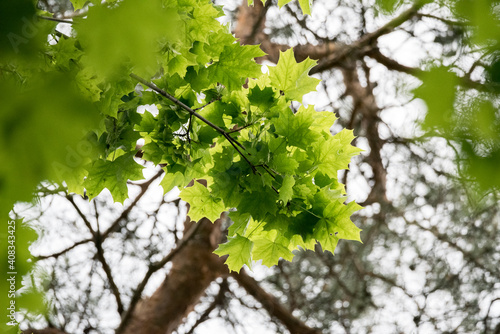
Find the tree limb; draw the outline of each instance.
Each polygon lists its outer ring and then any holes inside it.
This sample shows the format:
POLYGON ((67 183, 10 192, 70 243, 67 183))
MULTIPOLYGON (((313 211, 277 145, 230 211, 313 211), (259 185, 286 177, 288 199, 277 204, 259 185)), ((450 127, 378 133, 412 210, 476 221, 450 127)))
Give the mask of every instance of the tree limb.
POLYGON ((219 257, 212 253, 221 241, 222 232, 220 227, 221 219, 213 223, 205 218, 195 224, 201 225, 194 230, 190 230, 195 223, 186 220, 184 229, 194 232, 186 234, 185 243, 176 252, 171 262, 172 266, 169 273, 161 285, 151 297, 140 300, 131 315, 127 325, 120 326, 116 333, 131 334, 143 333, 154 334, 171 334, 181 323, 183 318, 192 311, 208 286, 218 277, 225 275, 228 270, 219 257))
POLYGON ((376 43, 378 38, 393 31, 397 27, 404 23, 416 15, 421 8, 425 5, 426 1, 422 0, 418 0, 408 9, 378 29, 370 33, 365 34, 355 42, 341 47, 335 52, 320 60, 317 66, 311 69, 310 74, 313 74, 325 71, 337 65, 349 56, 351 58, 353 53, 361 54, 365 54, 371 50, 376 43))
POLYGON ((278 299, 264 290, 255 279, 250 276, 242 269, 239 274, 233 272, 231 277, 235 278, 239 285, 245 289, 249 295, 253 296, 271 316, 280 320, 292 334, 317 334, 321 333, 319 329, 315 329, 308 326, 300 320, 293 316, 289 310, 284 307, 278 299))
POLYGON ((143 279, 134 291, 129 306, 124 314, 123 314, 121 322, 115 333, 117 334, 122 333, 129 322, 137 304, 140 300, 142 293, 153 273, 164 267, 175 256, 185 245, 193 236, 201 225, 202 224, 194 224, 185 234, 181 241, 177 245, 171 252, 158 262, 152 264, 149 268, 143 279))

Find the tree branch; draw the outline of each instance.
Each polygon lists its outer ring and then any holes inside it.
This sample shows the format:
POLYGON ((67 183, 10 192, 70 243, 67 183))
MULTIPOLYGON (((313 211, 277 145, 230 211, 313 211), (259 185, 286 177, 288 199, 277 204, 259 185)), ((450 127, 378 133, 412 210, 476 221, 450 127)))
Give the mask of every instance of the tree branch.
POLYGON ((361 54, 365 54, 370 51, 378 38, 393 31, 396 28, 416 15, 421 8, 425 5, 426 1, 424 0, 417 0, 411 7, 378 29, 370 33, 364 35, 354 43, 337 48, 337 51, 322 59, 316 66, 311 69, 310 74, 318 73, 329 69, 337 65, 347 57, 352 55, 354 53, 361 54))
POLYGON ((203 313, 196 322, 186 334, 192 334, 195 329, 202 323, 207 320, 211 312, 221 305, 224 304, 226 296, 226 292, 228 292, 229 288, 227 281, 228 280, 224 278, 220 285, 219 286, 219 291, 217 295, 212 302, 203 313))
POLYGON ((244 149, 243 145, 229 135, 225 130, 214 124, 202 116, 182 102, 162 89, 157 86, 153 83, 146 80, 132 73, 130 76, 139 82, 152 89, 161 95, 167 98, 183 109, 199 119, 203 122, 217 131, 225 137, 235 149, 239 154, 250 166, 253 172, 255 173, 256 169, 252 162, 251 163, 244 153, 236 146, 238 146, 244 149))
POLYGON ((146 80, 138 76, 131 72, 130 77, 131 77, 139 82, 155 91, 161 95, 167 98, 183 109, 199 119, 203 122, 222 134, 227 134, 224 130, 218 126, 214 124, 202 116, 182 102, 162 89, 157 86, 153 83, 146 80))
POLYGON ((117 305, 117 310, 120 315, 124 313, 124 308, 123 303, 121 299, 121 295, 117 285, 112 274, 111 269, 104 256, 104 250, 102 246, 102 240, 100 232, 98 231, 95 236, 94 241, 97 251, 97 256, 102 266, 110 285, 111 290, 115 298, 117 305))
POLYGON ((289 310, 285 308, 279 300, 265 291, 254 278, 251 277, 242 269, 239 274, 233 272, 231 277, 235 278, 239 285, 245 289, 249 295, 253 296, 271 316, 280 320, 292 334, 321 334, 320 330, 309 327, 300 320, 293 316, 289 310))
POLYGON ((119 225, 121 221, 127 218, 132 209, 136 206, 138 202, 144 195, 148 189, 151 184, 159 177, 164 173, 164 169, 160 169, 152 178, 143 183, 137 185, 141 186, 141 191, 136 197, 133 201, 120 215, 110 226, 107 230, 102 233, 101 236, 102 240, 106 239, 111 233, 118 232, 120 229, 120 225, 119 225))
MULTIPOLYGON (((205 218, 196 223, 196 230, 192 230, 194 223, 186 220, 185 229, 192 232, 186 233, 182 247, 178 247, 176 256, 167 256, 171 261, 172 265, 168 274, 158 289, 149 297, 140 300, 130 318, 127 326, 123 326, 117 333, 130 334, 144 333, 153 334, 170 334, 179 326, 185 316, 191 312, 207 288, 217 277, 224 276, 228 270, 221 259, 212 253, 221 241, 222 234, 221 225, 226 216, 224 215, 213 223, 205 218)), ((166 262, 165 258, 162 262, 166 262)))
POLYGON ((121 322, 115 333, 118 334, 122 333, 128 324, 135 309, 137 305, 141 298, 143 292, 153 273, 164 267, 185 245, 193 236, 202 224, 194 224, 186 233, 179 243, 175 249, 174 249, 167 255, 161 260, 157 262, 150 265, 148 270, 143 279, 134 291, 134 293, 132 297, 128 308, 122 316, 121 322))
POLYGON ((102 246, 102 243, 104 239, 99 231, 94 230, 91 224, 87 218, 76 204, 72 196, 68 195, 66 197, 70 202, 77 212, 78 214, 83 220, 89 231, 93 236, 92 242, 93 241, 97 251, 97 258, 101 264, 107 278, 109 282, 111 290, 115 298, 117 305, 117 310, 119 314, 122 314, 124 309, 123 304, 121 299, 121 295, 112 274, 111 269, 106 260, 104 256, 104 250, 102 246))
POLYGON ((60 23, 64 23, 71 24, 74 22, 69 20, 57 18, 44 16, 39 15, 38 18, 45 20, 52 21, 60 23))
POLYGON ((36 260, 42 260, 50 258, 57 258, 62 255, 70 251, 78 246, 92 241, 93 239, 94 238, 89 238, 77 242, 61 251, 48 255, 41 255, 36 257, 36 260))

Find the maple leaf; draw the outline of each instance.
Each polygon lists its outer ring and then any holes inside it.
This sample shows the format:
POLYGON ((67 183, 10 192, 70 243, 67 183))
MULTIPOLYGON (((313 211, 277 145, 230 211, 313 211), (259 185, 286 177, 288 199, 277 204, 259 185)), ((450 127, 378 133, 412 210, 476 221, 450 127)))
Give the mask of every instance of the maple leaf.
POLYGON ((238 273, 245 263, 251 270, 251 254, 253 246, 253 242, 249 239, 238 234, 228 237, 228 241, 225 243, 220 245, 214 252, 216 254, 220 256, 229 255, 225 262, 228 267, 230 271, 234 271, 238 273))
MULTIPOLYGON (((253 241, 254 243, 252 254, 254 260, 262 260, 262 264, 270 267, 274 265, 277 265, 280 258, 290 261, 293 259, 293 253, 286 247, 278 241, 273 241, 268 238, 261 238, 253 241)), ((289 242, 286 238, 280 238, 285 240, 287 245, 289 242)), ((280 240, 279 236, 277 239, 280 240)))
POLYGON ((282 91, 287 99, 291 100, 302 101, 303 95, 315 90, 320 81, 320 80, 309 76, 308 74, 311 68, 316 65, 316 61, 307 58, 300 63, 296 62, 292 49, 289 49, 284 52, 280 51, 280 57, 277 66, 269 68, 271 83, 281 91, 282 91))
POLYGON ((312 118, 313 121, 310 127, 311 130, 319 133, 325 135, 330 135, 330 129, 333 125, 336 119, 337 119, 334 113, 326 111, 316 111, 313 105, 309 105, 307 108, 301 105, 298 110, 296 115, 303 115, 308 118, 312 118))
POLYGON ((259 189, 252 192, 253 193, 246 192, 243 194, 238 210, 250 213, 254 219, 260 219, 264 218, 267 213, 273 214, 277 211, 277 207, 275 202, 277 199, 277 195, 274 191, 267 187, 263 187, 259 184, 259 189))
POLYGON ((224 47, 219 59, 220 60, 209 67, 209 69, 216 80, 226 86, 230 90, 241 88, 247 78, 250 77, 257 78, 262 74, 260 65, 257 64, 253 59, 256 57, 264 56, 265 54, 258 45, 248 45, 242 46, 236 43, 224 47))
POLYGON ((294 159, 289 157, 288 154, 284 153, 280 153, 273 156, 271 163, 271 167, 275 170, 280 173, 287 174, 295 174, 299 165, 299 163, 294 159))
POLYGON ((127 154, 119 157, 112 161, 106 160, 96 160, 90 169, 88 176, 84 183, 84 185, 87 190, 87 196, 91 199, 97 196, 103 189, 107 188, 111 193, 115 201, 122 203, 128 198, 128 193, 127 180, 139 180, 144 178, 142 172, 143 167, 135 162, 133 158, 134 154, 127 154))
POLYGON ((314 228, 313 237, 321 244, 324 249, 333 253, 340 239, 355 240, 361 242, 360 235, 361 230, 351 221, 350 216, 362 207, 352 201, 346 205, 340 201, 336 201, 328 205, 323 214, 325 216, 318 221, 314 228))
POLYGON ((219 218, 221 214, 226 208, 223 201, 219 198, 217 198, 211 194, 207 188, 198 182, 194 182, 193 186, 184 188, 181 192, 179 196, 182 200, 187 202, 190 206, 188 214, 191 220, 198 221, 203 218, 207 218, 213 222, 219 218))
POLYGON ((348 165, 352 157, 358 154, 362 150, 349 144, 355 138, 352 130, 343 129, 342 131, 324 141, 316 141, 310 146, 313 158, 317 167, 317 172, 325 174, 332 178, 336 178, 338 170, 344 169, 348 169, 348 165))
POLYGON ((274 95, 275 94, 271 87, 266 87, 262 89, 257 85, 251 89, 249 94, 248 98, 251 104, 258 106, 262 110, 266 110, 273 104, 275 100, 274 95))
POLYGON ((279 190, 279 200, 281 200, 285 203, 286 203, 292 199, 293 195, 293 185, 295 184, 295 180, 292 176, 286 175, 284 178, 281 188, 279 190))
POLYGON ((313 114, 302 112, 295 114, 289 109, 285 109, 280 114, 278 118, 273 121, 276 129, 276 133, 284 137, 289 145, 307 149, 311 144, 319 139, 320 134, 310 129, 314 119, 313 114))

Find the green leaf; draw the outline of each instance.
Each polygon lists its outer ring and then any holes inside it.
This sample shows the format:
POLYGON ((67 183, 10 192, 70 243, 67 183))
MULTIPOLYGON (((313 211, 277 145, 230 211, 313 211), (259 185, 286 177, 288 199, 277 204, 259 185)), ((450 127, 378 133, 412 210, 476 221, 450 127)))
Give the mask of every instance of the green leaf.
POLYGON ((332 112, 324 111, 315 111, 314 106, 310 104, 306 109, 302 104, 297 111, 297 115, 307 115, 313 119, 310 129, 323 135, 331 135, 330 130, 336 120, 336 116, 332 112))
POLYGON ((282 174, 289 174, 293 175, 297 173, 297 168, 299 167, 299 163, 296 160, 285 153, 279 153, 281 154, 274 155, 271 162, 271 167, 279 173, 282 174))
POLYGON ((91 199, 97 196, 103 189, 107 188, 111 193, 115 201, 122 203, 128 198, 128 193, 127 180, 140 180, 144 178, 142 171, 144 167, 135 162, 133 158, 134 153, 121 156, 112 161, 106 160, 97 160, 91 167, 87 178, 84 183, 89 198, 91 199))
POLYGON ((292 49, 289 49, 284 52, 280 51, 280 57, 277 66, 269 68, 271 83, 281 91, 282 91, 287 99, 301 102, 303 95, 315 90, 320 81, 319 79, 313 78, 308 75, 311 68, 316 65, 316 61, 307 58, 300 63, 296 63, 292 49))
POLYGON ((360 234, 361 230, 351 221, 350 216, 362 207, 352 201, 345 206, 341 201, 335 201, 327 206, 324 211, 323 216, 314 227, 314 232, 313 237, 322 244, 323 249, 327 250, 333 253, 338 243, 339 239, 343 239, 359 241, 361 242, 360 234))
POLYGON ((175 12, 162 6, 162 0, 141 1, 137 0, 121 1, 117 6, 98 5, 90 7, 86 19, 76 20, 73 26, 80 39, 81 44, 86 54, 85 63, 96 70, 96 72, 108 76, 128 76, 128 71, 123 67, 131 65, 136 73, 152 75, 158 70, 157 51, 161 42, 172 41, 177 37, 174 32, 179 18, 175 12))
POLYGON ((297 112, 295 115, 290 109, 286 109, 281 112, 278 119, 273 122, 276 128, 276 133, 284 137, 288 144, 289 145, 299 147, 305 150, 313 143, 320 139, 320 134, 311 130, 311 126, 314 121, 313 115, 305 112, 297 112))
POLYGON ((381 12, 385 14, 391 14, 396 10, 403 4, 403 0, 376 0, 375 3, 376 8, 380 9, 381 12))
POLYGON ((249 94, 248 98, 251 104, 258 106, 262 111, 266 110, 274 103, 275 99, 274 97, 275 93, 271 87, 266 87, 262 89, 257 85, 251 89, 249 94))
POLYGON ((278 5, 280 8, 285 5, 292 1, 293 0, 278 0, 278 5))
POLYGON ((444 67, 438 67, 426 72, 421 78, 423 84, 415 90, 415 96, 424 100, 428 107, 428 111, 423 124, 426 129, 439 128, 445 133, 453 129, 452 117, 457 89, 458 80, 457 76, 448 69, 444 67))
POLYGON ((164 193, 166 193, 173 189, 174 187, 183 185, 186 181, 186 179, 183 173, 179 171, 173 172, 169 172, 167 168, 165 168, 166 171, 164 176, 160 184, 162 187, 164 191, 164 193))
POLYGON ((295 181, 293 177, 287 174, 284 178, 281 188, 279 190, 279 200, 284 201, 282 202, 286 203, 292 199, 293 195, 293 187, 295 183, 295 181))
MULTIPOLYGON (((99 87, 102 82, 95 74, 92 70, 87 67, 85 67, 76 74, 75 80, 76 84, 80 91, 82 95, 90 101, 95 102, 99 101, 101 99, 101 95, 102 89, 99 87)), ((114 113, 109 114, 116 117, 116 108, 113 108, 114 113)))
POLYGON ((158 124, 158 120, 148 111, 146 110, 141 116, 141 120, 139 124, 134 125, 134 130, 148 133, 153 132, 156 128, 158 124))
POLYGON ((229 217, 233 222, 229 228, 228 229, 228 234, 229 236, 233 236, 236 234, 245 235, 246 230, 250 220, 250 214, 246 213, 241 214, 243 213, 237 211, 233 211, 229 213, 229 217))
POLYGON ((216 80, 226 86, 230 90, 240 89, 248 77, 256 78, 262 75, 261 67, 252 59, 265 55, 258 45, 247 45, 243 46, 236 43, 224 47, 224 49, 220 55, 219 61, 210 66, 209 69, 216 80))
MULTIPOLYGON (((208 42, 212 32, 223 32, 223 28, 216 18, 222 15, 209 1, 196 1, 194 6, 187 1, 185 9, 189 11, 189 19, 184 18, 184 20, 180 22, 180 26, 185 25, 185 35, 187 44, 191 44, 195 41, 199 41, 208 42)), ((173 31, 180 31, 177 26, 173 31)), ((182 11, 185 8, 181 8, 182 11)), ((181 34, 182 30, 180 30, 181 34)))
POLYGON ((293 260, 293 254, 288 248, 284 246, 279 242, 273 241, 267 238, 263 238, 254 240, 254 245, 252 253, 254 260, 262 260, 262 264, 271 267, 278 264, 278 261, 282 258, 289 261, 293 260))
POLYGON ((182 200, 187 202, 190 206, 188 214, 191 220, 198 221, 203 218, 207 218, 213 222, 219 218, 222 212, 226 210, 224 203, 220 198, 217 198, 211 194, 207 188, 198 182, 194 182, 193 186, 184 188, 179 195, 182 200))
POLYGON ((70 75, 51 73, 38 73, 28 78, 28 82, 21 88, 14 82, 0 78, 0 90, 4 97, 0 114, 0 144, 3 148, 0 152, 0 199, 1 197, 0 210, 3 218, 10 211, 15 201, 29 201, 36 186, 41 181, 50 180, 62 183, 67 177, 87 164, 94 148, 92 143, 87 142, 84 137, 85 133, 97 124, 97 113, 89 101, 82 97, 73 84, 70 75))
POLYGON ((260 184, 258 190, 257 189, 251 193, 247 192, 243 195, 238 209, 245 213, 250 213, 254 219, 260 220, 264 218, 267 213, 275 214, 277 210, 276 201, 278 196, 273 190, 267 187, 263 188, 260 184))
POLYGON ((309 15, 311 15, 311 4, 312 0, 299 0, 299 3, 301 7, 303 13, 309 15))
MULTIPOLYGON (((303 13, 309 15, 311 14, 311 0, 298 0, 301 7, 303 13)), ((278 0, 278 5, 280 8, 285 5, 292 1, 293 0, 278 0)))
POLYGON ((348 169, 348 165, 352 157, 358 154, 362 150, 349 144, 355 138, 352 130, 344 129, 333 137, 331 137, 324 141, 316 141, 311 146, 311 150, 318 173, 322 173, 332 178, 337 178, 337 172, 342 169, 348 169))
POLYGON ((11 54, 15 57, 31 57, 37 53, 43 42, 43 38, 47 39, 47 35, 43 36, 44 31, 36 18, 36 11, 35 2, 30 0, 5 0, 0 2, 0 50, 2 50, 0 58, 11 54))
POLYGON ((295 217, 290 217, 288 220, 289 225, 288 230, 288 234, 284 236, 291 238, 294 235, 300 235, 305 242, 309 242, 313 238, 313 234, 314 228, 318 222, 321 218, 309 211, 304 210, 295 217))
POLYGON ((225 243, 220 245, 214 252, 216 254, 222 257, 222 256, 229 255, 225 262, 231 272, 232 271, 239 272, 243 265, 247 265, 251 269, 252 265, 251 254, 253 246, 253 242, 247 238, 237 234, 238 235, 228 237, 228 241, 225 243))
POLYGON ((84 7, 86 3, 91 2, 88 0, 70 0, 73 5, 74 9, 76 10, 80 9, 84 7))
POLYGON ((83 53, 80 49, 76 48, 75 45, 76 39, 72 38, 66 38, 68 39, 61 38, 57 43, 51 46, 51 54, 53 58, 57 65, 64 69, 69 70, 70 68, 71 62, 75 61, 79 59, 83 53))

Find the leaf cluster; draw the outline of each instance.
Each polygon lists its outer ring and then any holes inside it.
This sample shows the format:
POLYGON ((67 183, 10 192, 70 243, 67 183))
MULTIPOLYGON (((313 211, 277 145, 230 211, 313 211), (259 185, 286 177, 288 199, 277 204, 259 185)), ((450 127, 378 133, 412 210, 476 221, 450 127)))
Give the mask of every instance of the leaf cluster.
MULTIPOLYGON (((215 222, 223 211, 229 211, 233 224, 229 230, 228 242, 220 246, 216 254, 229 256, 226 262, 231 270, 238 271, 245 264, 251 266, 252 260, 261 260, 267 266, 275 265, 281 257, 290 261, 296 248, 313 249, 317 241, 332 253, 340 239, 360 240, 359 230, 348 217, 360 207, 353 202, 346 204, 345 191, 337 176, 339 170, 348 168, 349 160, 361 150, 350 145, 354 137, 351 131, 344 130, 334 135, 329 131, 336 118, 330 112, 316 112, 313 106, 301 105, 296 112, 291 107, 293 102, 302 102, 302 96, 315 89, 320 80, 308 76, 308 72, 317 63, 309 59, 297 64, 291 49, 281 53, 279 63, 265 74, 254 59, 265 54, 258 46, 242 46, 217 18, 223 14, 222 9, 205 0, 128 0, 120 2, 93 1, 85 15, 73 19, 71 34, 63 34, 52 25, 51 42, 37 49, 36 62, 4 65, 6 87, 19 86, 20 96, 33 90, 43 103, 39 105, 62 119, 80 117, 87 120, 65 131, 64 141, 71 144, 56 151, 55 158, 67 149, 66 159, 54 162, 42 177, 66 183, 69 191, 93 198, 107 188, 116 202, 122 202, 128 198, 127 181, 143 179, 143 167, 137 156, 166 170, 161 184, 166 193, 176 186, 182 189, 180 197, 190 204, 189 216, 196 221, 205 217, 215 222), (56 87, 35 80, 44 76, 60 78, 56 100, 45 98, 46 91, 56 87), (80 101, 72 111, 70 101, 80 101), (91 129, 82 138, 82 128, 91 129), (193 179, 201 181, 188 186, 193 179)), ((2 116, 15 125, 17 105, 12 105, 2 116)), ((36 134, 47 129, 34 126, 29 130, 36 134)), ((304 10, 308 12, 309 1, 299 1, 304 10)), ((81 8, 85 2, 73 1, 75 8, 81 8)), ((60 127, 46 127, 58 132, 60 127)))

